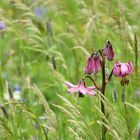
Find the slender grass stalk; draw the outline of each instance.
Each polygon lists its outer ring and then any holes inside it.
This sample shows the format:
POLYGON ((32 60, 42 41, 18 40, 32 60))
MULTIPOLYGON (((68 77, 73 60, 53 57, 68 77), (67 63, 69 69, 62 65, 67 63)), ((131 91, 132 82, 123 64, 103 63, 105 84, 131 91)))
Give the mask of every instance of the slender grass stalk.
POLYGON ((2 104, 0 107, 6 118, 8 119, 8 114, 4 106, 2 104))
POLYGON ((124 113, 125 117, 124 115, 125 118, 128 131, 129 135, 129 139, 131 140, 132 138, 132 134, 130 125, 129 120, 129 116, 127 106, 125 103, 125 94, 123 90, 122 96, 122 100, 124 107, 125 115, 124 113))
POLYGON ((135 54, 135 72, 137 77, 138 69, 138 52, 137 39, 137 35, 135 33, 134 41, 134 45, 135 49, 134 47, 135 52, 134 50, 135 54))
POLYGON ((129 139, 131 140, 132 138, 132 136, 130 126, 129 119, 128 110, 126 104, 123 102, 125 113, 125 118, 127 123, 126 123, 129 134, 129 139))

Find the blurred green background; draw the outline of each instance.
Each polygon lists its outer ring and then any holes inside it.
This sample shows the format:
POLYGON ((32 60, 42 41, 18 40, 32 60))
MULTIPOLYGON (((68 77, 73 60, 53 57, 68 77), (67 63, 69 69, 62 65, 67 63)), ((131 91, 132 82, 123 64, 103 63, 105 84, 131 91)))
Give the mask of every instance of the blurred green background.
MULTIPOLYGON (((71 94, 67 94, 67 88, 64 83, 67 81, 77 84, 84 75, 83 71, 87 58, 98 49, 102 49, 106 41, 110 40, 115 53, 115 60, 106 63, 106 72, 109 74, 117 60, 124 62, 132 61, 134 65, 135 69, 134 73, 129 77, 129 85, 124 87, 120 85, 120 79, 113 76, 111 83, 106 88, 106 116, 108 128, 107 136, 107 140, 137 140, 140 129, 140 75, 139 66, 140 19, 139 0, 113 0, 109 1, 105 0, 1 0, 0 5, 0 104, 1 108, 0 123, 0 140, 17 140, 29 139, 38 140, 88 140, 101 139, 102 115, 100 111, 100 97, 98 92, 96 98, 87 95, 83 98, 79 98, 77 93, 71 94), (125 94, 125 102, 122 102, 122 95, 125 94), (11 99, 9 93, 11 93, 12 98, 11 99)), ((101 83, 101 74, 97 74, 97 81, 101 83)), ((87 80, 88 85, 93 84, 87 80)))

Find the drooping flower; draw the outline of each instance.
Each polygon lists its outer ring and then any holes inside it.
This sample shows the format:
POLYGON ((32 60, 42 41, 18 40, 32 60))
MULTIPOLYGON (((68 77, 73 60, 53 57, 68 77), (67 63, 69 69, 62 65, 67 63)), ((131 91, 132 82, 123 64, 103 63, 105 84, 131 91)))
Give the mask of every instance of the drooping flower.
POLYGON ((121 77, 121 78, 126 76, 127 75, 133 74, 131 73, 135 70, 134 69, 132 62, 124 63, 119 62, 121 61, 116 61, 118 62, 114 65, 113 70, 113 75, 118 76, 116 77, 121 77))
POLYGON ((6 25, 4 21, 0 21, 0 30, 7 28, 6 27, 6 25))
POLYGON ((114 58, 114 51, 112 46, 108 40, 105 46, 105 52, 107 59, 107 60, 112 61, 114 58))
POLYGON ((86 65, 84 69, 84 73, 87 74, 89 74, 89 76, 92 72, 92 57, 89 57, 87 61, 86 65))
POLYGON ((94 90, 96 88, 93 86, 86 86, 84 80, 81 80, 78 85, 74 85, 69 82, 64 83, 69 87, 68 93, 79 92, 80 96, 81 95, 89 94, 95 96, 96 94, 94 90))
POLYGON ((93 56, 92 62, 93 60, 92 67, 92 71, 93 73, 97 73, 100 69, 100 61, 98 55, 94 55, 96 56, 93 56))
POLYGON ((98 55, 94 55, 90 57, 89 57, 87 61, 86 65, 84 69, 84 73, 87 74, 91 75, 89 74, 93 73, 97 73, 100 69, 100 63, 99 56, 98 55))

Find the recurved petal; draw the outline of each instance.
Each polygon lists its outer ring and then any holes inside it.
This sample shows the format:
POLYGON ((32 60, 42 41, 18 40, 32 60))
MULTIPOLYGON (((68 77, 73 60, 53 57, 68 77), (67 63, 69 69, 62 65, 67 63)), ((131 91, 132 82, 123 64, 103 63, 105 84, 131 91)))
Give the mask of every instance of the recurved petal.
POLYGON ((93 96, 96 96, 96 92, 92 90, 87 90, 87 94, 89 94, 93 96))
POLYGON ((95 88, 95 86, 88 86, 87 89, 90 90, 94 90, 95 88))
POLYGON ((74 87, 76 86, 71 83, 67 81, 64 83, 70 88, 74 87))
POLYGON ((128 70, 128 74, 130 74, 134 71, 134 67, 132 63, 133 62, 128 62, 127 64, 128 70))
POLYGON ((69 89, 68 88, 68 93, 79 92, 79 87, 75 86, 76 87, 73 87, 69 89))
POLYGON ((118 77, 122 76, 120 75, 121 71, 121 66, 114 66, 113 71, 113 75, 117 76, 118 77))

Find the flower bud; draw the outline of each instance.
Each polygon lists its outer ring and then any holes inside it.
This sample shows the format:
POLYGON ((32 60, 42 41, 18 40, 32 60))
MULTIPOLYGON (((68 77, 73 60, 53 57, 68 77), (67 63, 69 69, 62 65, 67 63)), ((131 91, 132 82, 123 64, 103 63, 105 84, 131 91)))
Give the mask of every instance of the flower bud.
POLYGON ((107 59, 107 60, 112 61, 114 58, 114 52, 112 46, 108 40, 105 46, 105 52, 107 59))
POLYGON ((92 72, 92 57, 89 57, 87 61, 86 65, 84 69, 84 73, 87 74, 89 74, 89 76, 92 72))
POLYGON ((100 61, 98 55, 94 55, 90 57, 89 57, 87 61, 86 65, 84 69, 84 73, 87 74, 91 75, 89 74, 93 73, 97 73, 100 69, 100 61))
POLYGON ((100 69, 101 65, 100 67, 100 60, 98 56, 99 55, 94 55, 92 61, 92 71, 93 73, 97 73, 100 69))

